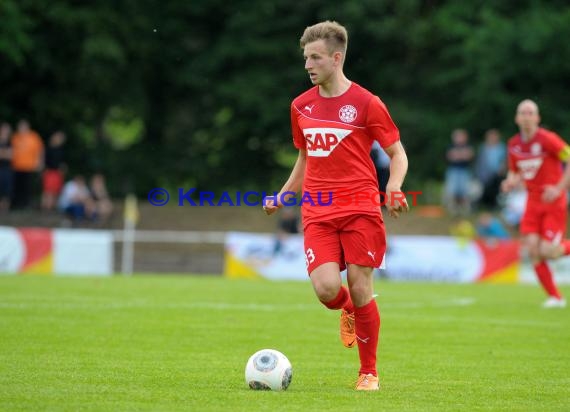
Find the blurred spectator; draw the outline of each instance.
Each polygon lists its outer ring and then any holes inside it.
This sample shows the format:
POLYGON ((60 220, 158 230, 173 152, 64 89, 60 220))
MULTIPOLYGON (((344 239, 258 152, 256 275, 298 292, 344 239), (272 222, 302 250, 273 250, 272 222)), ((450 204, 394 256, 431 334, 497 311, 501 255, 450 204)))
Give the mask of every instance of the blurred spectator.
POLYGON ((450 227, 450 234, 456 238, 460 247, 463 248, 467 247, 472 240, 475 239, 477 234, 475 226, 468 220, 464 218, 455 218, 450 227))
POLYGON ((14 208, 28 208, 30 205, 32 194, 37 174, 43 167, 44 144, 38 133, 32 130, 28 121, 24 119, 19 121, 16 132, 12 138, 13 155, 12 160, 12 166, 14 173, 14 181, 13 204, 14 208))
POLYGON ((95 205, 85 181, 84 177, 81 175, 76 175, 73 179, 69 181, 64 185, 59 201, 59 209, 68 217, 73 221, 92 220, 95 213, 95 205))
POLYGON ((95 217, 99 222, 104 223, 108 220, 113 210, 113 205, 108 193, 104 175, 100 173, 97 173, 92 176, 89 187, 92 199, 93 199, 95 208, 95 217))
POLYGON ((493 209, 497 207, 497 199, 500 189, 500 185, 506 174, 506 146, 501 140, 500 132, 496 129, 490 129, 485 134, 485 138, 483 143, 479 148, 476 164, 476 176, 483 188, 482 195, 480 201, 483 206, 493 209))
POLYGON ((506 239, 510 238, 510 234, 499 219, 492 214, 488 212, 481 212, 478 217, 478 219, 476 227, 477 235, 482 238, 489 239, 506 239))
POLYGON ((509 226, 513 228, 518 227, 522 217, 526 208, 527 196, 527 191, 522 180, 514 189, 509 192, 504 194, 502 200, 502 208, 501 213, 502 217, 509 226))
POLYGON ((11 163, 12 161, 13 152, 11 144, 11 126, 7 123, 2 123, 0 126, 0 213, 8 211, 10 207, 10 203, 12 195, 12 191, 13 183, 12 185, 13 176, 11 163))
POLYGON ((379 189, 381 193, 386 193, 386 185, 388 181, 390 174, 390 158, 382 148, 376 139, 373 143, 371 151, 371 157, 374 163, 376 170, 377 177, 379 185, 379 189))
POLYGON ((472 177, 470 168, 474 155, 474 150, 469 141, 469 136, 467 131, 463 129, 454 129, 451 135, 451 143, 446 152, 446 156, 447 166, 445 180, 445 204, 449 211, 454 215, 464 215, 470 212, 471 204, 470 196, 471 182, 472 177))
POLYGON ((65 166, 64 161, 63 145, 66 139, 65 134, 61 131, 57 131, 50 136, 45 155, 45 169, 43 173, 43 186, 41 206, 43 210, 50 211, 56 207, 57 199, 63 187, 65 166))
POLYGON ((281 252, 283 242, 292 234, 297 234, 301 232, 300 225, 300 221, 299 216, 296 211, 293 207, 283 207, 280 211, 277 232, 274 247, 273 254, 276 255, 281 252))

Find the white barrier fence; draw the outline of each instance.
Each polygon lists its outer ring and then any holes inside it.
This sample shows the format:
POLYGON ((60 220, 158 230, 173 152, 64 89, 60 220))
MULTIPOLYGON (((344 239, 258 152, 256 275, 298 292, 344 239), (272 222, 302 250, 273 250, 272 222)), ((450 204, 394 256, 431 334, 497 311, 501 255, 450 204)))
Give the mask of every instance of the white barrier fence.
POLYGON ((82 275, 108 276, 116 273, 131 274, 136 251, 135 243, 168 244, 210 244, 224 246, 226 232, 171 231, 115 230, 57 229, 0 227, 0 273, 11 274, 82 275), (114 267, 114 246, 117 242, 122 244, 122 267, 114 267), (130 249, 131 253, 124 253, 130 249))
MULTIPOLYGON (((264 277, 270 279, 284 279, 307 280, 302 236, 294 235, 282 240, 276 249, 276 237, 270 234, 212 231, 145 231, 141 230, 121 231, 70 229, 48 229, 0 227, 0 273, 23 274, 28 273, 66 275, 91 275, 108 276, 117 272, 127 274, 131 273, 136 253, 135 243, 158 244, 223 245, 224 275, 230 277, 264 277), (122 268, 114 267, 114 244, 123 244, 122 268), (125 259, 125 248, 130 246, 133 252, 125 259)), ((512 241, 494 243, 437 236, 392 236, 389 240, 389 248, 386 258, 387 269, 382 275, 393 280, 412 280, 458 282, 490 281, 501 282, 536 282, 533 270, 525 259, 520 259, 518 242, 512 241)), ((550 263, 558 282, 570 284, 570 256, 550 263)))

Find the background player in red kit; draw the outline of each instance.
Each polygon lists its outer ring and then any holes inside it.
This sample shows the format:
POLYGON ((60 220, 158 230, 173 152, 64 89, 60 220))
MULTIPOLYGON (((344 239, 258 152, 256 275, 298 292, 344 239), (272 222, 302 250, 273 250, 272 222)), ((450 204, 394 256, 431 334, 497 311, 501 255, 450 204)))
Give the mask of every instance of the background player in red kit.
POLYGON ((356 390, 379 390, 376 360, 380 323, 379 311, 373 296, 373 268, 382 265, 386 248, 385 231, 378 196, 378 184, 373 163, 369 155, 373 141, 377 140, 391 158, 390 177, 386 189, 386 207, 391 216, 398 217, 401 212, 408 210, 408 205, 400 190, 408 167, 407 157, 399 138, 399 132, 382 101, 376 96, 345 77, 343 67, 347 46, 347 30, 338 23, 327 21, 306 28, 300 40, 307 72, 314 87, 294 99, 291 106, 291 120, 294 145, 300 152, 289 178, 276 198, 268 198, 264 207, 267 214, 273 213, 296 192, 303 188, 303 199, 311 199, 302 203, 305 249, 308 272, 318 299, 329 309, 341 309, 341 339, 346 348, 358 345, 360 367, 356 390), (348 288, 343 286, 340 271, 346 268, 348 288), (330 203, 329 194, 334 198, 330 203))
POLYGON ((524 100, 518 105, 515 120, 520 132, 509 140, 508 149, 509 172, 502 184, 503 191, 512 191, 522 177, 528 192, 526 209, 520 224, 520 231, 539 280, 549 297, 542 306, 549 308, 566 306, 566 302, 561 295, 556 285, 551 271, 547 263, 547 259, 554 259, 570 253, 570 240, 565 239, 568 211, 567 191, 570 185, 570 167, 562 168, 570 155, 570 147, 556 133, 539 127, 540 117, 537 104, 531 100, 524 100))

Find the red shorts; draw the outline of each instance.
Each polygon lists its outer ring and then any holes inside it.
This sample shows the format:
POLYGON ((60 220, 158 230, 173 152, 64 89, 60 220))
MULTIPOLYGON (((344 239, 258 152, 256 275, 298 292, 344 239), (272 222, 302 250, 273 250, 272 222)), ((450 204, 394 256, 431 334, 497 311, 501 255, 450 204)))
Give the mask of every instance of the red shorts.
POLYGON ((46 169, 43 173, 43 191, 50 194, 57 195, 59 194, 63 186, 63 175, 61 171, 52 169, 46 169))
POLYGON ((540 237, 551 242, 556 242, 565 237, 568 213, 566 202, 545 203, 529 201, 527 205, 520 224, 520 234, 526 234, 537 233, 540 237))
POLYGON ((341 271, 345 269, 347 263, 355 264, 368 267, 381 267, 386 250, 386 240, 384 224, 380 215, 376 216, 368 215, 351 215, 326 221, 309 223, 304 229, 304 241, 307 270, 310 276, 311 272, 322 264, 330 262, 338 263, 341 271))

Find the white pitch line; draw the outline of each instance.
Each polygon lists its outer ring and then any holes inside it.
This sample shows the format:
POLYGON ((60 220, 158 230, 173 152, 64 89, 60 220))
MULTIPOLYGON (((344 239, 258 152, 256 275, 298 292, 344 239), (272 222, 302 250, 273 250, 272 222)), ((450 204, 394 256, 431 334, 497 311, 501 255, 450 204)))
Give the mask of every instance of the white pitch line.
MULTIPOLYGON (((199 309, 222 310, 267 311, 296 311, 321 310, 322 306, 317 303, 311 304, 270 304, 248 303, 208 302, 164 303, 160 303, 148 301, 138 301, 115 303, 106 303, 99 300, 94 302, 79 302, 75 301, 71 302, 61 301, 57 302, 49 301, 34 301, 24 302, 20 301, 8 302, 0 302, 0 308, 11 309, 82 309, 90 310, 95 309, 127 309, 132 308, 151 309, 199 309)), ((467 306, 474 303, 476 299, 468 298, 457 298, 447 301, 425 302, 410 302, 386 303, 380 304, 381 308, 398 308, 402 309, 411 308, 440 307, 467 306)))
POLYGON ((207 302, 179 303, 130 302, 114 303, 106 303, 102 302, 86 303, 64 302, 56 303, 34 302, 0 302, 0 309, 68 309, 72 310, 79 309, 91 310, 96 309, 104 310, 115 309, 202 309, 221 310, 270 311, 288 311, 295 310, 304 311, 312 309, 320 309, 320 306, 313 304, 298 304, 286 305, 264 304, 249 304, 229 303, 207 302))
MULTIPOLYGON (((0 309, 33 310, 41 309, 56 310, 113 310, 136 309, 167 309, 180 310, 203 309, 226 311, 250 311, 263 312, 286 311, 322 311, 323 307, 319 303, 309 304, 267 304, 245 303, 209 302, 166 303, 143 301, 138 301, 115 303, 105 303, 100 300, 89 302, 53 302, 48 299, 41 301, 35 300, 23 302, 13 298, 13 302, 0 302, 0 309)), ((448 314, 443 316, 428 316, 406 312, 391 311, 387 318, 397 318, 412 319, 429 322, 444 323, 461 323, 508 326, 525 326, 551 328, 559 325, 542 321, 516 320, 503 320, 499 319, 452 316, 448 314)), ((475 304, 476 299, 463 297, 429 302, 404 302, 382 303, 378 306, 382 309, 408 309, 469 306, 475 304)))
MULTIPOLYGON (((466 316, 464 317, 445 315, 446 316, 440 316, 436 315, 432 316, 425 316, 412 314, 394 313, 391 313, 385 317, 396 318, 410 319, 434 323, 451 323, 449 324, 466 323, 480 325, 485 325, 487 326, 492 325, 517 327, 521 326, 540 327, 550 328, 551 327, 559 327, 560 324, 541 321, 536 321, 516 319, 511 319, 507 320, 488 318, 479 318, 466 316)), ((541 310, 541 308, 537 307, 537 311, 541 310)))
MULTIPOLYGON (((185 310, 206 309, 224 311, 272 312, 281 311, 285 312, 296 311, 302 312, 323 310, 323 306, 316 302, 312 304, 293 304, 206 302, 166 303, 138 300, 130 302, 112 303, 106 303, 99 298, 87 303, 83 297, 79 303, 74 297, 69 297, 70 302, 60 301, 55 301, 45 297, 31 298, 27 301, 13 297, 7 297, 8 301, 0 302, 0 309, 35 310, 39 309, 58 310, 113 310, 136 309, 162 309, 185 310)), ((549 328, 559 325, 542 321, 520 320, 506 320, 465 316, 437 315, 431 316, 407 311, 403 312, 397 309, 411 309, 457 307, 469 306, 476 304, 476 299, 468 297, 458 297, 445 300, 439 300, 424 302, 397 302, 379 303, 380 309, 393 309, 387 317, 413 319, 429 322, 443 323, 467 323, 481 325, 522 326, 549 328)))

